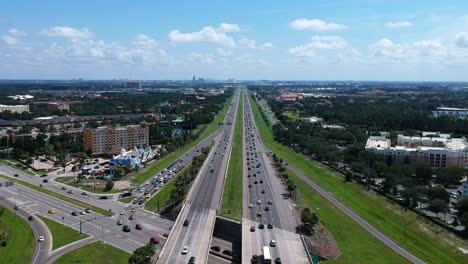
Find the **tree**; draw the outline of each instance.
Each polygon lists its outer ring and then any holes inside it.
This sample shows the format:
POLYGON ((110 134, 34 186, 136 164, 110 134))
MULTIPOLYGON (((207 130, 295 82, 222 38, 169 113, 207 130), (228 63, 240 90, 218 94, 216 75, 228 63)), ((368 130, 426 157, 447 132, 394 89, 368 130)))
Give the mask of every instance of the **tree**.
POLYGON ((155 248, 153 244, 150 243, 146 245, 138 248, 134 251, 131 257, 129 258, 128 263, 131 264, 150 264, 152 256, 155 254, 155 248))
POLYGON ((423 181, 427 181, 427 180, 431 179, 433 173, 433 169, 428 165, 422 164, 418 165, 415 168, 416 177, 419 179, 423 179, 423 181))
POLYGON ((304 230, 307 235, 311 235, 313 233, 313 229, 318 222, 318 218, 316 214, 312 212, 311 211, 309 208, 306 208, 302 210, 301 215, 301 221, 303 224, 304 230))
POLYGON ((104 189, 105 192, 110 191, 113 189, 114 185, 113 181, 111 180, 107 180, 106 185, 104 189))
POLYGON ((430 188, 428 191, 428 196, 429 200, 441 199, 447 203, 450 201, 450 195, 444 188, 440 186, 435 186, 437 187, 430 188))
POLYGON ((447 211, 448 207, 448 203, 441 199, 437 198, 435 199, 430 201, 429 206, 429 210, 439 215, 439 213, 443 213, 445 216, 445 214, 447 211))
POLYGON ((461 212, 468 213, 468 197, 464 197, 460 202, 459 205, 459 209, 461 212))
POLYGON ((462 180, 462 179, 464 175, 464 170, 463 168, 453 167, 449 167, 447 168, 443 168, 439 169, 437 173, 438 179, 439 180, 441 184, 446 185, 455 184, 459 184, 460 180, 462 180))
POLYGON ((352 179, 352 173, 348 171, 349 172, 346 172, 345 176, 345 180, 346 182, 350 182, 352 179))

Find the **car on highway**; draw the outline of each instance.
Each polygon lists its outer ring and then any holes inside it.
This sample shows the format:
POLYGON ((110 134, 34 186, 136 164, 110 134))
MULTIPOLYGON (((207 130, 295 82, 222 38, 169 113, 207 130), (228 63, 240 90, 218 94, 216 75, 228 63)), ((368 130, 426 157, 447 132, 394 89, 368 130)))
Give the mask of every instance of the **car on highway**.
POLYGON ((82 215, 86 215, 86 212, 84 211, 80 211, 79 214, 82 215))
POLYGON ((249 206, 249 208, 253 208, 253 204, 249 204, 248 208, 249 206))
POLYGON ((19 177, 19 175, 18 174, 14 174, 14 177, 19 177))
POLYGON ((269 207, 267 205, 265 208, 265 211, 269 211, 269 207))
POLYGON ((44 179, 43 181, 44 183, 48 183, 48 179, 44 179))
POLYGON ((122 232, 130 232, 130 229, 128 225, 124 225, 122 230, 124 231, 122 232))
POLYGON ((268 200, 268 204, 271 205, 272 205, 272 201, 270 200, 268 200))
POLYGON ((69 194, 73 194, 74 193, 73 190, 69 190, 68 192, 69 194))
POLYGON ((275 240, 271 240, 270 242, 270 246, 272 247, 276 247, 276 241, 275 240))
POLYGON ((122 220, 118 220, 117 223, 117 225, 122 225, 123 223, 123 221, 122 220))
POLYGON ((84 211, 87 213, 92 213, 92 210, 90 208, 86 208, 84 211))
POLYGON ((181 254, 186 255, 184 254, 188 254, 189 251, 187 246, 184 246, 182 250, 181 254))
POLYGON ((281 264, 282 263, 281 258, 277 257, 275 260, 275 264, 281 264))
POLYGON ((145 196, 147 199, 151 198, 151 196, 152 195, 148 194, 145 196))
POLYGON ((272 224, 268 224, 267 227, 269 229, 273 229, 273 225, 272 224))
POLYGON ((48 212, 50 214, 54 214, 55 212, 55 210, 53 209, 49 209, 48 212))
POLYGON ((252 255, 251 263, 258 263, 258 255, 252 255))
POLYGON ((261 204, 261 200, 257 200, 257 204, 261 204))
POLYGON ((28 218, 29 221, 33 221, 34 219, 34 218, 31 214, 28 218))
POLYGON ((257 213, 257 217, 262 217, 262 213, 260 211, 258 212, 257 213))
POLYGON ((218 252, 220 251, 220 247, 218 246, 213 246, 212 245, 211 250, 218 252))
POLYGON ((73 216, 78 216, 79 214, 79 212, 78 211, 74 211, 70 214, 73 216))
POLYGON ((255 227, 253 226, 251 226, 250 229, 251 232, 254 232, 255 231, 255 227))
POLYGON ((136 224, 135 229, 140 230, 144 229, 143 228, 141 224, 136 224))
POLYGON ((186 219, 183 224, 183 226, 188 226, 190 222, 190 221, 186 219))
POLYGON ((195 258, 193 255, 189 260, 188 264, 189 263, 190 264, 194 264, 195 262, 195 258))
POLYGON ((264 194, 265 192, 265 190, 261 190, 261 193, 264 194))
POLYGON ((132 208, 131 211, 131 212, 135 212, 136 210, 136 208, 132 208))
POLYGON ((86 192, 82 192, 81 195, 88 195, 88 193, 86 192))
POLYGON ((40 242, 44 242, 45 240, 44 236, 39 236, 38 241, 40 242))
POLYGON ((106 196, 102 196, 98 199, 108 199, 108 197, 106 196))
POLYGON ((259 224, 258 228, 259 226, 259 229, 264 229, 264 224, 259 224))
POLYGON ((64 186, 61 187, 62 190, 66 190, 66 187, 64 186))

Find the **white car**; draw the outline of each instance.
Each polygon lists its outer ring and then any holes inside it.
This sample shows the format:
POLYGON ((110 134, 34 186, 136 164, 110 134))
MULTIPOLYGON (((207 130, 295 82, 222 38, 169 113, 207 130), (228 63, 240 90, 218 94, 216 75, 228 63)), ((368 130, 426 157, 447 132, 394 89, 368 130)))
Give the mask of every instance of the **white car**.
POLYGON ((249 208, 253 208, 253 204, 249 204, 248 208, 249 206, 249 208))
POLYGON ((261 200, 257 200, 257 204, 261 204, 261 200))
POLYGON ((182 250, 181 254, 186 255, 184 254, 188 254, 189 251, 187 246, 184 246, 182 250))
POLYGON ((122 209, 120 212, 120 215, 124 215, 125 213, 124 209, 123 211, 122 209))
POLYGON ((44 242, 45 240, 44 236, 39 236, 38 241, 40 242, 44 242))
POLYGON ((131 212, 135 212, 135 210, 137 209, 133 208, 132 207, 131 212))

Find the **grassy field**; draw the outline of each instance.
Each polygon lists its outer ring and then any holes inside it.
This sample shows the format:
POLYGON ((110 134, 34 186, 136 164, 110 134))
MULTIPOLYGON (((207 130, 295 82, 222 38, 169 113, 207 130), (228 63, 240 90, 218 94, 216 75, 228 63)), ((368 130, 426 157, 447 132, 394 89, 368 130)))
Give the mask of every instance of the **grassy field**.
POLYGON ((118 201, 124 203, 130 203, 136 198, 134 197, 129 196, 131 197, 127 197, 119 199, 118 201))
POLYGON ((300 118, 299 114, 298 113, 290 112, 292 111, 288 111, 284 113, 284 115, 294 120, 299 120, 300 118))
POLYGON ((22 164, 18 161, 10 159, 2 159, 1 161, 0 159, 0 163, 5 164, 3 165, 9 166, 30 175, 35 175, 28 167, 22 164))
POLYGON ((32 189, 46 194, 54 197, 63 201, 68 202, 77 206, 84 208, 89 208, 93 210, 94 212, 107 216, 112 216, 113 214, 107 210, 88 204, 80 201, 61 194, 44 188, 24 181, 9 177, 0 174, 0 178, 3 178, 7 180, 13 181, 24 186, 32 189))
POLYGON ((227 178, 224 188, 223 196, 221 206, 220 215, 237 220, 242 220, 242 199, 238 198, 243 196, 243 187, 242 183, 243 177, 243 109, 242 104, 243 100, 243 96, 240 96, 239 106, 236 118, 235 128, 232 151, 229 163, 227 178))
MULTIPOLYGON (((460 252, 457 247, 468 249, 468 243, 457 237, 451 233, 427 223, 418 218, 418 216, 410 211, 406 212, 399 206, 393 204, 372 192, 368 192, 357 184, 349 184, 344 182, 343 176, 325 166, 315 162, 287 147, 274 141, 271 129, 266 123, 262 117, 258 107, 254 102, 252 98, 250 98, 254 112, 254 115, 264 143, 275 153, 289 163, 297 168, 322 187, 351 208, 375 227, 414 254, 424 260, 430 263, 462 263, 467 261, 468 257, 460 252)), ((334 224, 332 219, 332 222, 324 224, 334 224)), ((335 238, 339 241, 339 236, 335 238)), ((383 246, 381 250, 386 249, 383 246)))
POLYGON ((81 179, 80 182, 75 182, 74 177, 59 177, 55 179, 55 181, 66 184, 73 187, 80 188, 81 190, 93 193, 103 194, 107 194, 118 193, 125 191, 126 190, 121 190, 113 189, 110 191, 104 191, 105 185, 106 185, 106 181, 104 180, 94 179, 81 179), (93 185, 87 185, 89 184, 93 184, 95 183, 96 184, 96 188, 93 187, 93 185))
POLYGON ((62 224, 49 219, 38 215, 39 218, 46 224, 52 235, 53 240, 52 251, 63 246, 82 239, 83 239, 89 236, 85 234, 79 234, 79 231, 73 229, 62 224))
POLYGON ((196 145, 208 137, 216 131, 220 127, 218 123, 223 122, 233 98, 232 96, 224 103, 223 107, 210 124, 209 123, 204 131, 196 140, 189 143, 176 151, 171 153, 150 165, 149 167, 144 170, 133 175, 135 179, 135 183, 139 185, 143 183, 160 171, 166 167, 171 163, 187 152, 196 145))
POLYGON ((357 223, 337 208, 330 202, 311 188, 297 176, 289 171, 287 171, 291 180, 295 183, 302 198, 311 209, 314 210, 321 221, 333 236, 337 242, 342 254, 337 260, 332 263, 377 263, 381 264, 388 263, 410 263, 405 258, 389 248, 379 240, 372 235, 357 223))
POLYGON ((88 263, 111 264, 127 264, 130 254, 124 251, 110 245, 106 244, 102 244, 101 240, 93 243, 86 245, 67 254, 62 256, 53 263, 56 264, 67 264, 88 263))
POLYGON ((31 263, 35 248, 36 240, 32 230, 26 221, 20 217, 15 215, 15 213, 8 210, 7 208, 0 206, 0 210, 3 210, 3 214, 0 218, 0 232, 7 232, 7 243, 6 247, 0 247, 0 263, 31 263))

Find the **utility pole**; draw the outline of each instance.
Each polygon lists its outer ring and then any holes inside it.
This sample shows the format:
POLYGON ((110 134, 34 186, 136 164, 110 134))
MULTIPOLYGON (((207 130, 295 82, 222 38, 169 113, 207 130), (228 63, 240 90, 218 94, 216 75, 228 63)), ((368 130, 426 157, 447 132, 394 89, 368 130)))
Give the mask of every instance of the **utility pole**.
POLYGON ((82 221, 80 218, 80 234, 82 234, 82 221))

